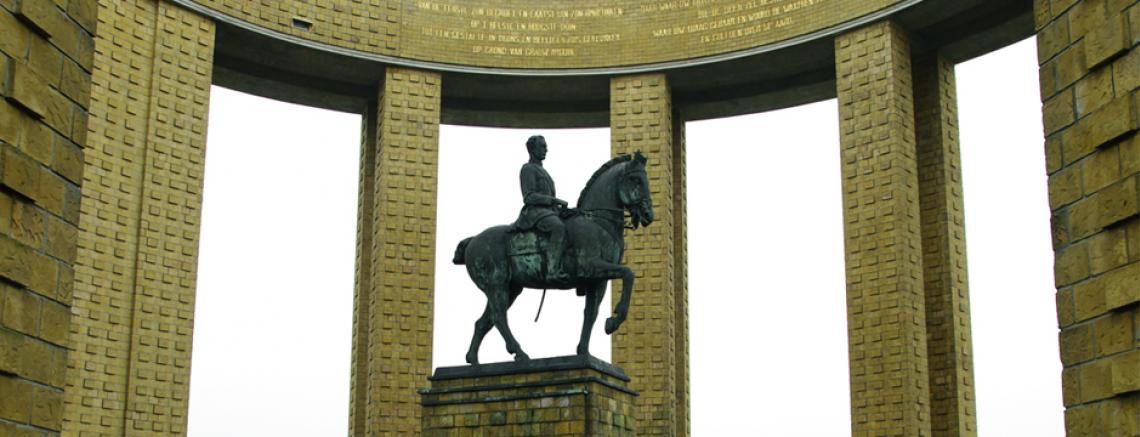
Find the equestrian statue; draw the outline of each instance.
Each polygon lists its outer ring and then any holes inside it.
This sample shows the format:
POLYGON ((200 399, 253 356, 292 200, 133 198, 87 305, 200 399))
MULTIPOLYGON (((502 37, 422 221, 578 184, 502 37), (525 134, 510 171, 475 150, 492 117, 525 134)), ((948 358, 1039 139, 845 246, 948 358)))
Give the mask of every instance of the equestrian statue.
POLYGON ((581 192, 576 209, 567 209, 567 202, 556 197, 553 181, 542 165, 548 149, 543 136, 533 136, 526 141, 530 159, 521 169, 520 178, 524 205, 515 224, 492 227, 459 243, 453 261, 457 265, 466 265, 469 276, 488 298, 484 313, 476 322, 466 361, 478 365, 478 352, 483 339, 494 326, 505 340, 507 350, 517 362, 530 359, 511 333, 506 312, 524 288, 543 289, 576 289, 578 295, 586 298, 583 326, 576 354, 588 356, 590 336, 609 280, 622 279, 622 294, 614 315, 606 320, 605 332, 612 335, 627 317, 635 275, 632 270, 621 264, 624 248, 625 212, 629 213, 632 229, 651 224, 654 218, 646 168, 646 158, 639 153, 618 156, 605 163, 594 173, 581 192))

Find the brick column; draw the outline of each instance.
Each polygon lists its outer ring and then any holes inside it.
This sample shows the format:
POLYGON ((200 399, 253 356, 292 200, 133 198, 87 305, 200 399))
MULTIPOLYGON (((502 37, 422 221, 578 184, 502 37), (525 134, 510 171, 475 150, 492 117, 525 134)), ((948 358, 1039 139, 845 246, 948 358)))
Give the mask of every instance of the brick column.
POLYGON ((65 435, 181 435, 186 433, 191 346, 207 115, 215 28, 211 21, 163 1, 145 0, 117 0, 98 2, 99 32, 95 39, 91 113, 80 214, 71 336, 72 343, 64 419, 65 435))
POLYGON ((354 320, 351 434, 355 436, 400 436, 418 434, 421 428, 420 400, 416 390, 428 387, 427 378, 431 372, 438 139, 440 112, 440 76, 435 73, 394 67, 387 70, 373 106, 367 109, 363 134, 356 293, 354 320))
MULTIPOLYGON (((683 139, 679 137, 681 120, 675 121, 667 79, 661 74, 616 77, 611 80, 611 133, 613 155, 640 151, 648 157, 648 171, 656 220, 650 227, 627 233, 624 261, 637 275, 629 318, 614 336, 612 344, 614 363, 624 368, 632 379, 631 386, 642 394, 638 401, 638 436, 687 436, 687 373, 687 350, 677 350, 687 345, 685 303, 683 139)), ((616 281, 611 289, 620 291, 620 281, 616 281)))
POLYGON ((964 437, 977 435, 975 412, 969 299, 967 281, 965 232, 958 134, 954 65, 935 53, 914 58, 913 68, 919 193, 921 216, 922 256, 926 311, 927 345, 929 371, 931 422, 933 437, 964 437))
POLYGON ((927 353, 918 175, 913 108, 910 49, 903 31, 891 22, 880 22, 837 36, 835 43, 841 139, 845 239, 852 430, 855 437, 888 435, 931 436, 927 362, 927 353))
POLYGON ((1046 155, 1055 257, 1058 315, 1066 428, 1068 436, 1140 435, 1140 326, 1140 165, 1140 90, 1140 3, 1133 1, 1039 1, 1035 2, 1046 155))
POLYGON ((0 2, 0 436, 58 436, 61 432, 70 320, 79 218, 80 186, 84 183, 83 148, 86 136, 96 16, 94 8, 82 3, 64 8, 64 2, 28 1, 20 2, 0 2))

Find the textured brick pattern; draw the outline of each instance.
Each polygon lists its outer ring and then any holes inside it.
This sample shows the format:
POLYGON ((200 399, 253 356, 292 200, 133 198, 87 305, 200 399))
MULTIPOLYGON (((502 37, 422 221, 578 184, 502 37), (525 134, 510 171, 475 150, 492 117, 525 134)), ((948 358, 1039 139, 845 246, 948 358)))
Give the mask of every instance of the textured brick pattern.
POLYGON ((472 0, 459 2, 444 0, 179 0, 196 3, 223 14, 287 36, 356 51, 443 63, 511 68, 583 68, 674 61, 729 52, 786 40, 858 18, 897 4, 903 0, 740 0, 647 2, 640 0, 472 0))
POLYGON ((366 410, 360 408, 362 385, 353 384, 353 435, 382 436, 402 436, 420 432, 421 411, 416 390, 425 387, 431 371, 436 200, 441 81, 437 73, 390 67, 386 72, 372 115, 365 123, 374 125, 363 129, 374 151, 364 150, 364 162, 373 159, 371 199, 363 199, 360 205, 371 205, 371 212, 361 212, 361 221, 371 214, 369 254, 361 258, 357 286, 357 302, 354 370, 359 381, 363 368, 367 369, 367 387, 366 410), (368 281, 360 277, 365 271, 363 263, 367 263, 368 281), (366 314, 358 307, 365 303, 368 308, 366 314), (368 317, 367 324, 361 322, 360 316, 368 317), (366 347, 360 336, 367 336, 366 347), (358 352, 367 349, 366 356, 358 352))
POLYGON ((100 1, 99 5, 89 132, 86 157, 75 281, 75 304, 71 333, 73 345, 64 418, 65 434, 73 435, 185 434, 202 180, 214 28, 210 21, 165 2, 149 0, 100 1))
POLYGON ((954 65, 937 55, 928 55, 914 59, 913 74, 915 96, 916 140, 920 199, 929 376, 930 388, 931 429, 934 437, 964 437, 977 435, 975 413, 969 300, 967 280, 965 232, 958 136, 954 65))
POLYGON ((91 75, 94 10, 78 0, 40 1, 0 1, 0 436, 58 436, 61 430, 74 270, 78 232, 80 187, 83 181, 83 151, 91 75))
MULTIPOLYGON (((676 436, 678 429, 678 405, 679 369, 688 365, 679 360, 687 356, 684 350, 678 355, 677 344, 685 344, 684 320, 679 320, 678 298, 684 299, 683 285, 677 286, 677 270, 685 267, 677 263, 678 252, 684 252, 675 237, 682 215, 675 210, 675 202, 683 204, 683 188, 674 185, 678 173, 683 172, 683 156, 675 156, 673 111, 668 83, 663 74, 616 77, 611 80, 611 146, 613 155, 641 152, 648 158, 647 169, 656 220, 651 226, 627 233, 624 262, 637 274, 628 319, 612 337, 613 363, 624 368, 632 379, 632 388, 640 392, 638 415, 638 434, 644 436, 676 436)), ((614 303, 620 296, 621 280, 612 285, 614 303)))
POLYGON ((854 436, 931 436, 929 415, 926 331, 923 289, 922 252, 910 56, 908 40, 892 22, 881 22, 840 35, 835 42, 840 121, 843 187, 852 426, 854 436))
POLYGON ((631 437, 644 434, 636 427, 635 396, 613 387, 626 387, 626 382, 594 370, 572 370, 471 378, 432 382, 433 391, 424 393, 423 435, 429 437, 503 436, 566 437, 631 437))
POLYGON ((1067 434, 1071 436, 1140 436, 1140 294, 1140 134, 1140 96, 1140 3, 1133 0, 1036 0, 1035 4, 1049 187, 1052 220, 1061 358, 1064 368, 1062 379, 1067 434))
POLYGON ((679 111, 674 110, 672 121, 674 170, 673 175, 673 212, 675 216, 675 222, 673 238, 674 250, 675 317, 676 394, 677 437, 689 437, 691 428, 689 397, 689 357, 688 316, 687 221, 686 139, 685 122, 679 111))
POLYGON ((372 271, 372 252, 373 230, 375 178, 377 146, 377 105, 371 103, 364 111, 361 132, 361 145, 359 158, 358 203, 353 311, 353 337, 351 354, 349 436, 363 436, 367 428, 368 408, 369 367, 370 363, 368 326, 370 322, 372 271))

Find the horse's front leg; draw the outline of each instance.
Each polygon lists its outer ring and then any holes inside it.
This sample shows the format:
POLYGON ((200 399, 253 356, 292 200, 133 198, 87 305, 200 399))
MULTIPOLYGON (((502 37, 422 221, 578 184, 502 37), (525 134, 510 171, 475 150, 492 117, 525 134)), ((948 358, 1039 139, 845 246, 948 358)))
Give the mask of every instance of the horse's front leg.
POLYGON ((634 274, 632 270, 625 266, 596 259, 591 261, 590 265, 593 272, 598 272, 602 279, 622 279, 623 283, 622 294, 614 315, 606 320, 605 331, 608 335, 616 331, 626 318, 628 313, 634 280, 634 274))
POLYGON ((589 345, 593 327, 598 315, 599 308, 605 293, 605 282, 600 282, 584 286, 586 299, 583 324, 577 351, 577 355, 589 355, 589 345))
POLYGON ((605 331, 607 334, 611 334, 617 330, 627 317, 630 304, 634 281, 635 276, 632 270, 625 266, 619 265, 620 269, 620 276, 623 282, 622 295, 614 315, 606 320, 605 331))

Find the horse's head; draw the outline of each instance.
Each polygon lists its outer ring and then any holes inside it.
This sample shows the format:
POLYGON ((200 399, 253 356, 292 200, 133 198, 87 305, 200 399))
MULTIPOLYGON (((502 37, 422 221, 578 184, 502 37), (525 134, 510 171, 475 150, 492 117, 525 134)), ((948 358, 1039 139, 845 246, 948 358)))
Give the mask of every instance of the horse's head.
POLYGON ((635 229, 641 226, 647 226, 653 222, 654 216, 646 168, 646 158, 638 150, 631 161, 628 161, 618 183, 618 195, 623 208, 629 211, 631 217, 632 225, 635 229))

